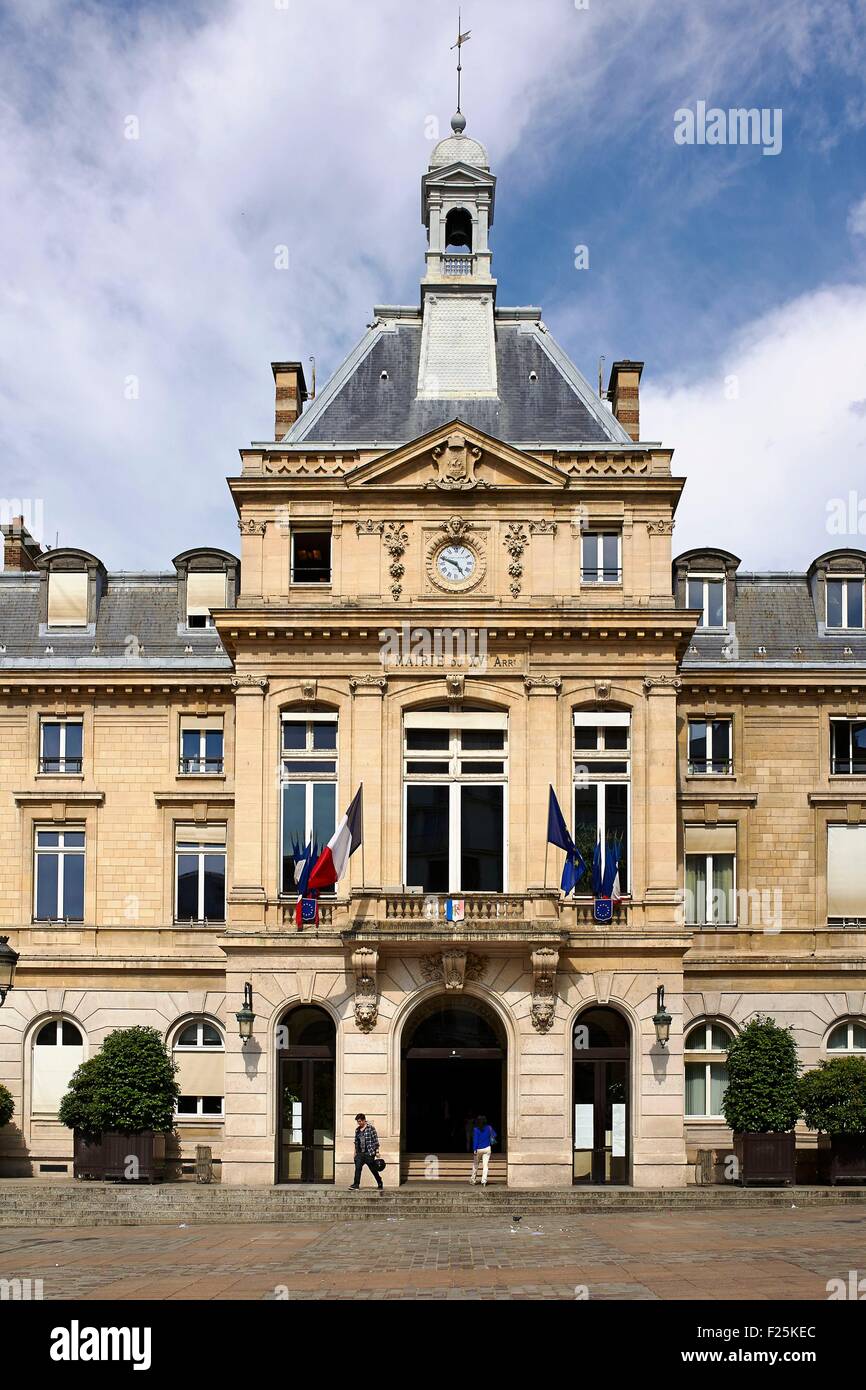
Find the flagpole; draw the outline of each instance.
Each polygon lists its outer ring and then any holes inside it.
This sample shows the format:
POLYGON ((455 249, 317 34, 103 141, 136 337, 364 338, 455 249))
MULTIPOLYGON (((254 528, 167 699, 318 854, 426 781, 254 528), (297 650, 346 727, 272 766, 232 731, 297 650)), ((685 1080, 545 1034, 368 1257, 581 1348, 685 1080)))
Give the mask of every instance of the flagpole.
POLYGON ((549 841, 546 842, 545 851, 544 880, 544 887, 547 888, 548 861, 549 849, 549 841))

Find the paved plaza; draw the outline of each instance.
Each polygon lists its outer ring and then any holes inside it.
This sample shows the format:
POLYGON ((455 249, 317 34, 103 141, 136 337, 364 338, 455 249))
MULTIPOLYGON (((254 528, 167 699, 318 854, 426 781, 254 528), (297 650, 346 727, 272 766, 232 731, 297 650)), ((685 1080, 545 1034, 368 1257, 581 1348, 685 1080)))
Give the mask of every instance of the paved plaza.
MULTIPOLYGON (((665 1300, 826 1300, 828 1279, 848 1280, 851 1269, 866 1273, 866 1212, 851 1206, 827 1210, 792 1208, 683 1213, 528 1214, 520 1218, 390 1218, 298 1224, 41 1228, 0 1230, 0 1279, 41 1279, 44 1300, 145 1299, 439 1300, 590 1299, 665 1300)), ((513 1216, 520 1216, 519 1195, 513 1204, 513 1216)))

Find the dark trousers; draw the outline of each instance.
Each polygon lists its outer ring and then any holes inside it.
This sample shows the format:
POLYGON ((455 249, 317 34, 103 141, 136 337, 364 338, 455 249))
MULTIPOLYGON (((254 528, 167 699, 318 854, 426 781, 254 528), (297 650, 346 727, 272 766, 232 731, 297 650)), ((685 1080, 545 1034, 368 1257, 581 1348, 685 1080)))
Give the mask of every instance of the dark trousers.
POLYGON ((375 1160, 369 1155, 356 1153, 354 1161, 355 1165, 354 1186, 359 1186, 362 1172, 365 1166, 369 1167, 376 1181, 377 1185, 381 1188, 383 1185, 381 1178, 375 1164, 375 1160))

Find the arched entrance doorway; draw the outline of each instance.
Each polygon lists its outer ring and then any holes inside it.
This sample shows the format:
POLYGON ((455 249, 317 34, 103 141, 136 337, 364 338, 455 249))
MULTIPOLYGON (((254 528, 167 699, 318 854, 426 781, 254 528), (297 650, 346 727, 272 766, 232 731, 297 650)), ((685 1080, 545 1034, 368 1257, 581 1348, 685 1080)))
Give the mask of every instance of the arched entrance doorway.
POLYGON ((278 1183, 310 1182, 325 1183, 334 1181, 336 1030, 334 1021, 323 1008, 301 1004, 284 1013, 277 1030, 277 1138, 276 1179, 278 1183))
POLYGON ((606 1007, 590 1007, 582 1012, 575 1021, 573 1040, 573 1072, 574 1134, 573 1179, 574 1183, 624 1185, 629 1183, 630 1161, 630 1031, 628 1021, 616 1010, 606 1007))
POLYGON ((454 1176, 467 1181, 472 1145, 472 1122, 479 1113, 485 1115, 499 1136, 494 1151, 491 1180, 503 1170, 496 1158, 505 1152, 506 1110, 506 1067, 507 1045, 504 1027, 492 1007, 471 995, 437 996, 422 1003, 407 1022, 402 1036, 402 1101, 403 1171, 404 1177, 448 1178, 454 1176))

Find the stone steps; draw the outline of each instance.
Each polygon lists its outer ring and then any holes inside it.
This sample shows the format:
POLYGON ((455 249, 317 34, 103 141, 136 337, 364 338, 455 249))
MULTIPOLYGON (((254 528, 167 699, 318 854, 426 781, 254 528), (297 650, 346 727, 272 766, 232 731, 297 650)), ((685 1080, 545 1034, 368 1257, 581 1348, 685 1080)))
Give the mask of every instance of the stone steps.
MULTIPOLYGON (((401 1160, 401 1179, 403 1183, 427 1183, 435 1172, 435 1181, 466 1185, 472 1165, 472 1155, 466 1153, 429 1155, 421 1153, 406 1153, 401 1160)), ((488 1181, 490 1185, 507 1185, 507 1160, 504 1154, 492 1154, 489 1163, 488 1181)))
POLYGON ((232 1187, 186 1183, 129 1188, 117 1184, 12 1180, 0 1180, 0 1227, 327 1222, 391 1217, 445 1219, 453 1214, 473 1218, 587 1214, 605 1212, 739 1210, 762 1207, 828 1207, 866 1203, 866 1188, 825 1187, 781 1189, 707 1187, 670 1190, 616 1188, 606 1189, 573 1188, 529 1190, 423 1182, 390 1189, 380 1198, 373 1187, 354 1193, 335 1187, 232 1187))

